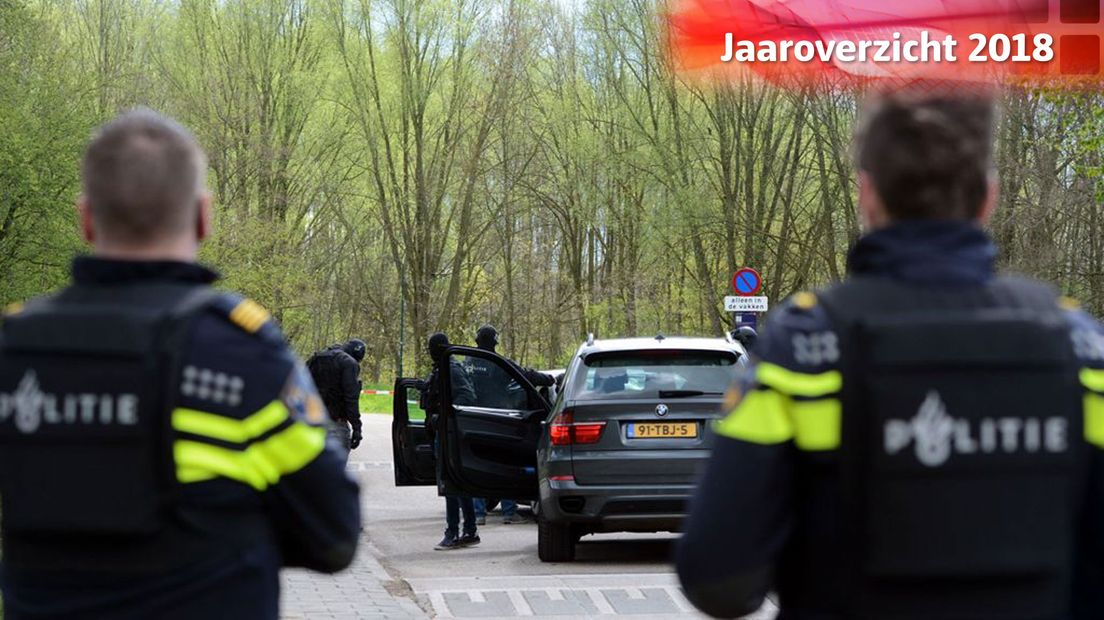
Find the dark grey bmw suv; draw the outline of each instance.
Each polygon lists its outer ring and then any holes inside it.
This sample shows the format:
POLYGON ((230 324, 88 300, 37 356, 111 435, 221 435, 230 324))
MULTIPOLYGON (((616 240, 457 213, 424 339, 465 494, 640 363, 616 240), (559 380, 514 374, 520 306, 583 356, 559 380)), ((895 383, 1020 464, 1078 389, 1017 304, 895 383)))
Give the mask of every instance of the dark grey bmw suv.
MULTIPOLYGON (((591 338, 578 349, 567 368, 553 402, 531 385, 513 364, 492 353, 466 347, 451 347, 448 351, 452 372, 440 374, 445 402, 437 430, 440 442, 440 478, 444 493, 534 501, 538 518, 538 551, 542 561, 571 561, 579 538, 590 533, 679 531, 698 470, 708 456, 711 442, 710 423, 721 415, 723 395, 747 360, 744 346, 730 339, 661 337, 601 340, 591 338), (497 367, 498 384, 469 381, 473 368, 497 367)), ((424 423, 411 414, 410 405, 416 403, 416 380, 397 380, 393 437, 396 485, 435 484, 436 454, 424 423)))

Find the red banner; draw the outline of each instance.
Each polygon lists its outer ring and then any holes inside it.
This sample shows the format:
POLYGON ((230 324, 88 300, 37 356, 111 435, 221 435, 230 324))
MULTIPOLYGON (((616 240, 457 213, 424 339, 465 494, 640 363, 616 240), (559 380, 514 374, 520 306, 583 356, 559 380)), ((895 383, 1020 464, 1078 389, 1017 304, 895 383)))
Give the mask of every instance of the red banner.
POLYGON ((667 18, 671 53, 677 66, 687 75, 708 80, 733 80, 752 75, 775 84, 797 87, 855 85, 878 81, 933 80, 1068 87, 1099 87, 1101 79, 1100 0, 1062 0, 1050 3, 1045 0, 676 0, 667 18))

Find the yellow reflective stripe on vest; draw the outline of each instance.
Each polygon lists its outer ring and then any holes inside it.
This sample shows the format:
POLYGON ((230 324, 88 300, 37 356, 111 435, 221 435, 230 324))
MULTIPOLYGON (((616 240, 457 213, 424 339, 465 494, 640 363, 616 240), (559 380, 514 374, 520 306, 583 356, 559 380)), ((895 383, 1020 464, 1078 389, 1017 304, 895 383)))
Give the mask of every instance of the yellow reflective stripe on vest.
POLYGON ((782 443, 794 438, 794 428, 786 409, 788 398, 781 394, 772 390, 753 390, 745 394, 739 405, 729 414, 714 426, 714 432, 722 436, 758 444, 769 445, 782 443))
POLYGON ((178 467, 177 472, 177 477, 180 482, 199 482, 216 478, 219 476, 214 472, 198 468, 186 467, 182 468, 178 467))
POLYGON ((216 477, 223 477, 241 482, 261 491, 275 483, 283 476, 297 471, 311 462, 325 448, 325 429, 296 423, 286 429, 264 440, 250 445, 242 451, 189 440, 177 440, 174 444, 174 455, 176 463, 178 480, 183 483, 198 482, 216 477))
POLYGON ((748 391, 734 410, 714 425, 714 432, 718 435, 762 445, 773 445, 792 440, 799 449, 806 451, 819 451, 839 449, 841 441, 842 403, 836 398, 802 401, 796 401, 776 390, 759 390, 748 391))
POLYGON ((254 460, 266 468, 271 482, 275 482, 280 476, 295 472, 307 465, 325 449, 326 431, 323 427, 308 426, 302 423, 297 423, 287 429, 249 447, 247 451, 254 460))
POLYGON ((277 426, 288 418, 287 407, 280 401, 274 401, 262 409, 242 420, 191 409, 177 408, 172 413, 172 425, 175 430, 229 442, 244 443, 261 435, 277 426))
POLYGON ((1087 442, 1100 448, 1104 448, 1104 396, 1090 392, 1085 394, 1083 398, 1084 418, 1084 435, 1087 442))
POLYGON ((1085 388, 1098 392, 1104 393, 1104 369, 1081 368, 1079 375, 1080 381, 1085 388))
POLYGON ((787 395, 815 398, 829 395, 840 391, 842 384, 842 375, 839 371, 835 370, 814 374, 803 373, 790 370, 778 365, 761 362, 757 365, 756 379, 761 383, 787 395))
POLYGON ((795 443, 799 449, 807 451, 817 451, 839 449, 841 440, 842 404, 838 399, 831 398, 811 401, 791 401, 790 408, 793 422, 795 443))
POLYGON ((183 483, 190 483, 222 477, 241 482, 258 490, 264 490, 268 483, 260 473, 249 461, 247 453, 208 444, 187 440, 179 440, 174 443, 174 458, 176 462, 178 480, 183 483))

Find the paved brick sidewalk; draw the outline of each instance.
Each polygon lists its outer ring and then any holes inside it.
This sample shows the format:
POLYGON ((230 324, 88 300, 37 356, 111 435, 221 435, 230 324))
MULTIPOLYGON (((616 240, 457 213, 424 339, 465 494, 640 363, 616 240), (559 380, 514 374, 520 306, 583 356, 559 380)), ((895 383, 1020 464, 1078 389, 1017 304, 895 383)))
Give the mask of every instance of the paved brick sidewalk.
POLYGON ((282 585, 281 617, 288 620, 343 619, 369 619, 408 620, 426 618, 426 614, 409 598, 402 595, 405 583, 394 581, 375 558, 373 547, 363 540, 356 559, 350 568, 336 575, 325 575, 297 569, 284 570, 281 577, 282 585))

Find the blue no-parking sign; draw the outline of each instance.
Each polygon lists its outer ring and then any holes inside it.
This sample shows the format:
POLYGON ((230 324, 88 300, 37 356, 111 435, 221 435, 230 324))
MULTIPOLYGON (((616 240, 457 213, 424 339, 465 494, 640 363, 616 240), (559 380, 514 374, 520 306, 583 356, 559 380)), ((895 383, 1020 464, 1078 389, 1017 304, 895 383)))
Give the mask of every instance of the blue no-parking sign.
POLYGON ((739 296, 754 296, 762 289, 762 279, 757 271, 751 268, 741 268, 734 274, 732 284, 735 294, 739 296))
POLYGON ((763 287, 763 282, 759 273, 754 269, 745 267, 738 270, 734 274, 732 280, 732 286, 735 296, 728 296, 724 298, 725 311, 733 313, 733 325, 735 329, 744 326, 756 328, 758 314, 768 311, 768 300, 766 296, 759 295, 763 287))

